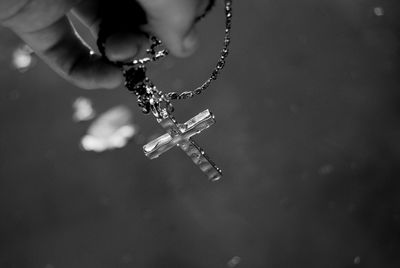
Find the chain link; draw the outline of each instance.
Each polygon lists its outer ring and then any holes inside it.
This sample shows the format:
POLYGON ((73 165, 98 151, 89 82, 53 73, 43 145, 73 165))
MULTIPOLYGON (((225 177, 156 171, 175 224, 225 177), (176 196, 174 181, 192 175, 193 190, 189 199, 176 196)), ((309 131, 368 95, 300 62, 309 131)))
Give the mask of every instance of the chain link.
POLYGON ((211 73, 210 76, 202 85, 191 91, 184 91, 180 93, 176 92, 171 92, 165 93, 166 99, 171 100, 182 100, 191 98, 200 94, 206 90, 210 86, 213 81, 217 79, 220 73, 224 67, 226 62, 226 58, 228 57, 229 53, 229 47, 231 39, 232 12, 232 0, 224 0, 225 4, 225 32, 223 48, 220 53, 220 57, 214 69, 211 73))

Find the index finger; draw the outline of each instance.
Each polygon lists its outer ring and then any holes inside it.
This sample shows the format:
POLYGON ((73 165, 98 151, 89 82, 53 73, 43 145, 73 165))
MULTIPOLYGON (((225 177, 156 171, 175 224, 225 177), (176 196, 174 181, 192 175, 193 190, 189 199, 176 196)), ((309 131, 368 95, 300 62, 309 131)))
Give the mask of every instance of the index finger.
POLYGON ((209 0, 172 0, 168 1, 158 0, 137 0, 143 7, 147 14, 150 30, 160 39, 161 39, 170 52, 176 56, 184 57, 190 55, 197 48, 197 35, 195 31, 195 27, 196 18, 200 15, 207 5, 209 0))

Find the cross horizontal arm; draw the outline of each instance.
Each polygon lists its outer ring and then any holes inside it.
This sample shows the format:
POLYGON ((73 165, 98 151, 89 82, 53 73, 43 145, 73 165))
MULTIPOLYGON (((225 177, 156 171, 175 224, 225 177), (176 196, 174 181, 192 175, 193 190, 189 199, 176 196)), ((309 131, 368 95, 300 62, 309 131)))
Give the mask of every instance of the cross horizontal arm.
POLYGON ((162 154, 177 145, 178 144, 172 142, 173 138, 167 133, 150 142, 143 146, 143 149, 144 153, 148 158, 153 159, 157 158, 162 154))
POLYGON ((166 129, 167 133, 154 140, 143 146, 144 154, 151 159, 155 159, 165 152, 169 150, 180 143, 184 140, 188 140, 193 136, 208 128, 215 123, 215 118, 209 110, 205 110, 205 111, 201 113, 189 120, 183 124, 178 124, 175 119, 171 115, 163 119, 159 120, 160 125, 165 129, 166 129))
POLYGON ((222 176, 222 172, 210 159, 200 147, 190 138, 193 136, 208 128, 215 123, 215 118, 209 110, 205 110, 188 121, 183 124, 178 124, 174 117, 170 114, 166 113, 164 118, 158 119, 159 124, 167 131, 167 133, 143 146, 144 154, 151 159, 157 158, 163 153, 176 146, 180 147, 191 159, 207 176, 210 180, 214 181, 219 180, 222 176))

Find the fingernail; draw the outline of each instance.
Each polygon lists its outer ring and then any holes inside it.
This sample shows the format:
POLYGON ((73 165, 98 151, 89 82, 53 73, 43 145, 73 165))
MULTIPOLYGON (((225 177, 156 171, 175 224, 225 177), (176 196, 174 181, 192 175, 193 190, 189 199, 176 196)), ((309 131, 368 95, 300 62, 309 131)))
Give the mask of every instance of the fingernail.
POLYGON ((119 49, 115 49, 117 48, 110 49, 106 48, 106 54, 108 58, 112 61, 122 61, 129 60, 133 58, 137 55, 138 51, 138 47, 137 46, 132 44, 132 45, 126 47, 122 47, 119 49))
POLYGON ((183 43, 183 48, 185 52, 189 54, 195 51, 198 45, 198 37, 196 31, 193 30, 184 38, 183 43))
POLYGON ((140 49, 136 39, 137 37, 130 34, 117 34, 112 36, 107 40, 106 45, 106 54, 108 58, 112 61, 122 61, 129 60, 137 55, 140 49))

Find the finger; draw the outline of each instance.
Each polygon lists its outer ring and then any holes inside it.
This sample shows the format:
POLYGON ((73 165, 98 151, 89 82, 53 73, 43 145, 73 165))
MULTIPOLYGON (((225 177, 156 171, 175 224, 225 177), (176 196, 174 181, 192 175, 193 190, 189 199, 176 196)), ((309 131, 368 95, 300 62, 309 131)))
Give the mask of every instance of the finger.
POLYGON ((138 33, 123 32, 121 33, 116 33, 108 38, 105 44, 105 52, 108 59, 115 62, 123 62, 134 59, 138 55, 143 51, 145 46, 148 42, 148 38, 144 34, 138 33))
POLYGON ((113 88, 118 86, 122 81, 122 76, 119 69, 106 63, 99 57, 91 54, 89 49, 79 37, 74 30, 68 19, 65 16, 45 28, 37 30, 33 32, 17 32, 18 35, 45 61, 57 72, 67 79, 71 81, 81 88, 91 89, 98 88, 113 88))
POLYGON ((147 13, 149 26, 156 36, 162 40, 171 53, 177 56, 184 57, 193 53, 197 47, 198 41, 197 34, 195 28, 195 21, 199 14, 206 4, 208 0, 172 0, 168 1, 154 0, 138 0, 147 13))
POLYGON ((91 32, 94 37, 97 38, 99 22, 100 22, 100 4, 98 0, 84 0, 86 1, 81 1, 78 5, 74 6, 71 12, 74 16, 78 18, 80 22, 82 22, 91 32))
POLYGON ((71 11, 83 24, 89 28, 96 40, 102 24, 106 19, 107 26, 112 28, 112 34, 107 37, 105 44, 105 52, 108 59, 112 61, 122 62, 132 59, 140 53, 148 42, 147 36, 138 30, 140 25, 135 25, 137 14, 137 3, 130 1, 125 3, 130 5, 122 5, 116 7, 115 3, 100 2, 97 0, 87 0, 82 2, 71 11))

